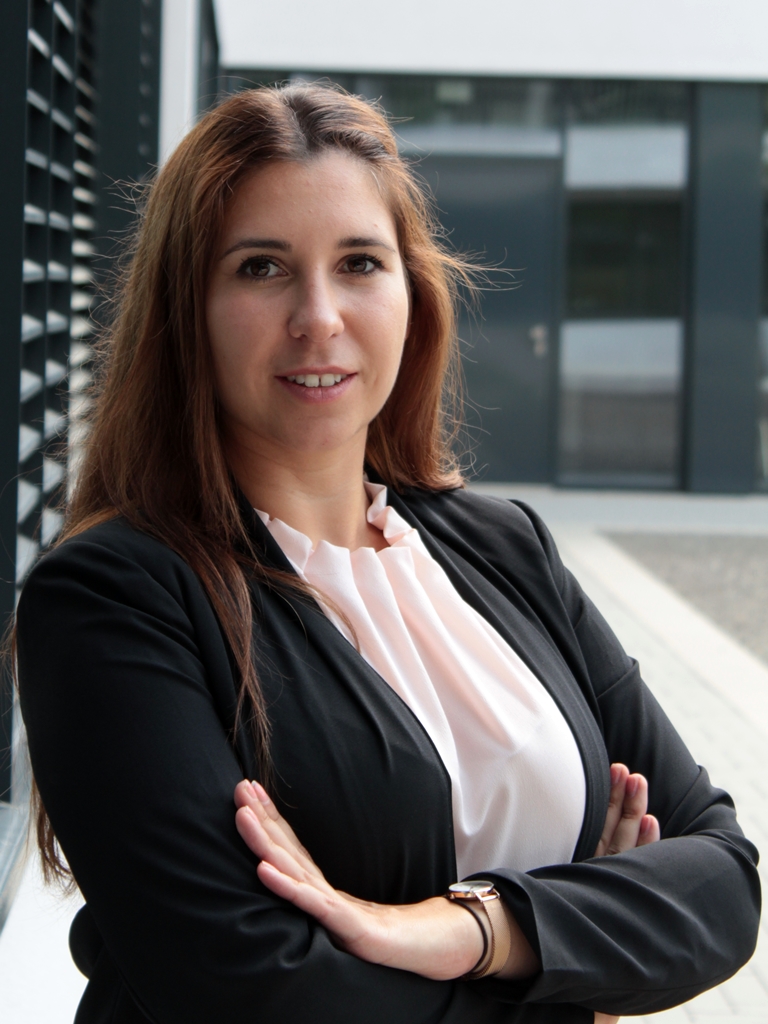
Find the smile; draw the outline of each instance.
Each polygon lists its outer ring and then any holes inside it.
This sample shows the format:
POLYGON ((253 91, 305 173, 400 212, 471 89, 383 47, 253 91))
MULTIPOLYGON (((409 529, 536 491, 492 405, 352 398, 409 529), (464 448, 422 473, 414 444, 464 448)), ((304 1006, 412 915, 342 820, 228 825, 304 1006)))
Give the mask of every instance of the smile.
POLYGON ((331 387, 347 378, 348 374, 338 374, 326 373, 321 375, 315 374, 308 374, 290 375, 285 378, 289 381, 301 385, 307 388, 327 387, 331 387))

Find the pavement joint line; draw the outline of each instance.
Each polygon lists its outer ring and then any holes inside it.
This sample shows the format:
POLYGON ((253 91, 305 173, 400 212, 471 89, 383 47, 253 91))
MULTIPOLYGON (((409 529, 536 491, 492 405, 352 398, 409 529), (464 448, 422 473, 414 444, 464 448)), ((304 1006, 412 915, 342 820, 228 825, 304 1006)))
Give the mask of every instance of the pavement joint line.
POLYGON ((768 535, 768 494, 726 495, 705 495, 676 492, 601 491, 557 488, 549 485, 486 483, 470 483, 470 491, 506 499, 519 499, 531 505, 543 518, 551 530, 557 525, 578 525, 615 532, 682 533, 742 535, 768 535))

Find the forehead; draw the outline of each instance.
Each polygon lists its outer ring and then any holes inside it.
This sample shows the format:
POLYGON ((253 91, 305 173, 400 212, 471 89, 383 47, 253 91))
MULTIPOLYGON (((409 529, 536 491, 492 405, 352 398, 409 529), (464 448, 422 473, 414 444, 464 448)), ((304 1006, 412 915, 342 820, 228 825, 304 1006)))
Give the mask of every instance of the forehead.
POLYGON ((380 189, 374 169, 364 161, 346 153, 328 152, 302 161, 271 161, 248 174, 238 185, 227 207, 223 228, 225 234, 258 225, 262 234, 266 228, 287 230, 311 224, 331 231, 336 223, 341 234, 349 234, 352 224, 395 234, 394 219, 380 189))

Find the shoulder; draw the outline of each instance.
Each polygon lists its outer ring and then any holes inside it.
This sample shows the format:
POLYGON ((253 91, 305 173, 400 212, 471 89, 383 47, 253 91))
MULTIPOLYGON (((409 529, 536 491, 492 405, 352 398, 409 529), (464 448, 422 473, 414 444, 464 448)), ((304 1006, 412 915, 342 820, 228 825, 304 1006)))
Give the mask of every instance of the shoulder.
POLYGON ((87 555, 98 550, 105 554, 109 552, 121 553, 141 561, 147 556, 164 559, 177 557, 166 544, 133 525, 123 515, 117 515, 69 537, 52 548, 44 555, 39 564, 49 561, 87 555))
POLYGON ((451 537, 469 546, 480 556, 492 563, 501 561, 530 562, 549 567, 548 571, 559 570, 560 562, 551 534, 537 513, 524 502, 486 495, 470 489, 463 488, 441 491, 409 490, 402 495, 404 503, 432 531, 445 540, 451 537))
POLYGON ((133 526, 125 518, 117 517, 68 538, 43 555, 31 571, 23 586, 19 603, 19 617, 23 618, 27 606, 66 600, 84 600, 86 595, 124 604, 140 605, 162 597, 164 601, 170 600, 182 605, 202 591, 202 587, 196 575, 183 559, 166 544, 133 526))

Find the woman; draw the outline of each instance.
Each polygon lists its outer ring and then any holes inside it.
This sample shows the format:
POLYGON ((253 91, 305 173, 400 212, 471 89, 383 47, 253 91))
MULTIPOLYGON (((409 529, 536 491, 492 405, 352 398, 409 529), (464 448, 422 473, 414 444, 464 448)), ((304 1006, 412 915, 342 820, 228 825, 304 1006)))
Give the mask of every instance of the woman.
POLYGON ((547 531, 530 508, 467 493, 451 460, 446 396, 455 368, 455 284, 463 265, 438 245, 428 208, 379 112, 358 99, 319 86, 239 93, 201 121, 166 164, 152 191, 113 329, 89 447, 70 507, 65 538, 31 573, 20 599, 17 624, 20 695, 41 802, 38 833, 48 865, 56 871, 55 833, 87 903, 72 926, 72 953, 90 980, 76 1021, 91 1022, 505 1022, 605 1022, 607 1014, 651 1012, 682 1001, 732 974, 753 951, 759 904, 755 849, 742 836, 730 801, 695 764, 598 613, 563 567, 547 531), (486 883, 448 894, 448 886, 469 875, 486 883))

